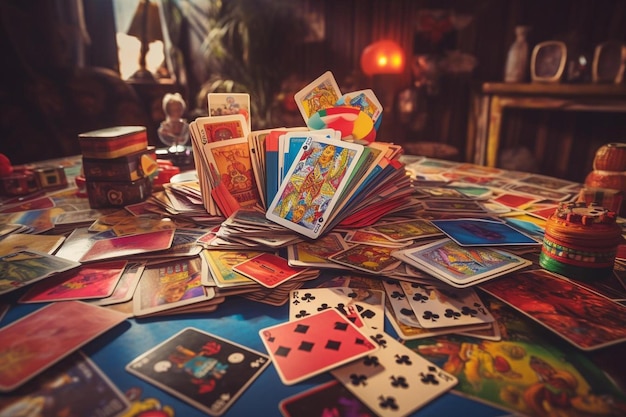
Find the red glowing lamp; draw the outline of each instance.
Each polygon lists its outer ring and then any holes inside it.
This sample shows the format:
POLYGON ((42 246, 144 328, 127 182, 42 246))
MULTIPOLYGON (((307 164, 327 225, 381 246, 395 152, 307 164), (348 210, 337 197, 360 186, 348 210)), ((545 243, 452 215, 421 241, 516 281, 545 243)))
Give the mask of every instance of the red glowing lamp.
POLYGON ((381 40, 368 45, 362 52, 360 61, 362 70, 366 75, 370 76, 378 74, 398 74, 403 72, 405 64, 404 52, 400 46, 395 42, 391 40, 381 40))

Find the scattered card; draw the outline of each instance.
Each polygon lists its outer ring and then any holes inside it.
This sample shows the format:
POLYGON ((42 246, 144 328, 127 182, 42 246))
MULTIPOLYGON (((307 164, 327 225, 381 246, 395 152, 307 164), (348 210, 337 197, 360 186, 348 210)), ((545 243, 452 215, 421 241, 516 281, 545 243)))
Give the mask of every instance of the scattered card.
POLYGON ((270 363, 267 356, 241 345, 194 328, 186 328, 135 359, 126 366, 127 371, 200 409, 212 416, 222 415, 242 394, 245 390, 264 370, 270 363))
POLYGON ((153 232, 144 233, 111 238, 96 241, 80 259, 80 263, 114 258, 125 257, 150 252, 169 249, 172 243, 175 231, 174 229, 167 229, 153 232))
POLYGON ((289 265, 287 260, 277 255, 270 253, 263 253, 233 266, 232 270, 254 280, 267 288, 273 288, 304 272, 305 268, 296 268, 289 265))

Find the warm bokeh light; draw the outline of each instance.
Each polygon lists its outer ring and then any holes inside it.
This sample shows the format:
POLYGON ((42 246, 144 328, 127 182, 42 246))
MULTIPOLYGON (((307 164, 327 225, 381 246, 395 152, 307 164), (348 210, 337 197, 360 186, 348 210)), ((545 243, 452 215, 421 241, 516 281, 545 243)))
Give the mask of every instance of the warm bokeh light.
POLYGON ((405 63, 404 56, 404 52, 396 42, 389 40, 381 40, 368 45, 363 51, 361 58, 361 67, 364 73, 368 75, 383 74, 395 74, 403 72, 405 63))

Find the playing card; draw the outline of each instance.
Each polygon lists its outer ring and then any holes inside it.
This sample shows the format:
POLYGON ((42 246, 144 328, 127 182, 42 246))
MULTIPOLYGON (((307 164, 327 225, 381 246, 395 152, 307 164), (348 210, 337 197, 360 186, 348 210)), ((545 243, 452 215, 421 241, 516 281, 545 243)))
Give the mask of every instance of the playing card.
POLYGON ((302 89, 293 95, 297 106, 306 124, 313 114, 321 110, 334 106, 342 95, 337 83, 331 71, 327 71, 302 89))
POLYGON ((217 142, 230 139, 247 137, 249 133, 248 122, 243 114, 232 114, 228 115, 203 117, 198 117, 195 121, 203 144, 217 142))
POLYGON ((0 256, 0 294, 6 293, 44 279, 53 275, 79 267, 80 263, 68 260, 42 252, 29 250, 25 250, 0 256))
POLYGON ((207 96, 208 114, 213 117, 217 116, 221 116, 239 114, 243 115, 246 121, 249 131, 251 130, 250 103, 250 95, 247 93, 208 93, 207 96))
MULTIPOLYGON (((255 284, 255 281, 243 275, 233 271, 232 267, 246 260, 250 259, 263 253, 264 252, 258 251, 217 250, 216 250, 206 250, 201 253, 206 260, 210 270, 210 274, 215 283, 218 287, 223 288, 246 285, 255 284)), ((207 285, 205 282, 203 285, 207 285)))
POLYGON ((222 415, 231 406, 265 369, 270 364, 267 356, 244 346, 194 328, 186 328, 135 359, 126 366, 127 371, 200 409, 204 412, 214 416, 222 415))
POLYGON ((348 248, 348 246, 339 233, 329 233, 313 241, 304 241, 288 246, 288 261, 291 266, 326 268, 333 268, 346 269, 346 267, 329 261, 328 257, 338 252, 348 248))
POLYGON ((359 244, 327 257, 332 261, 359 270, 370 273, 379 273, 396 267, 400 262, 390 254, 396 249, 387 247, 359 244))
POLYGON ((0 356, 6 359, 6 366, 0 367, 0 391, 6 392, 14 389, 106 331, 124 321, 127 316, 121 313, 79 301, 63 301, 49 304, 7 325, 0 329, 0 356))
POLYGON ((59 301, 77 299, 94 299, 107 297, 111 295, 118 283, 127 264, 127 260, 120 260, 116 261, 102 262, 82 265, 74 271, 36 283, 19 299, 19 303, 29 303, 59 301))
POLYGON ((237 264, 232 267, 233 271, 252 279, 267 288, 273 288, 300 274, 306 270, 303 268, 297 268, 289 266, 288 261, 280 256, 269 253, 263 253, 237 264))
POLYGON ((505 302, 524 314, 557 334, 580 349, 588 351, 626 341, 626 328, 622 325, 626 319, 626 307, 583 287, 575 282, 545 270, 540 269, 511 274, 488 283, 480 284, 483 290, 505 302))
POLYGON ((79 351, 67 357, 18 389, 10 393, 0 396, 0 416, 11 416, 86 416, 111 417, 117 416, 129 407, 129 401, 126 397, 89 358, 79 351), (22 411, 33 411, 24 415, 22 411))
POLYGON ((460 219, 432 220, 432 224, 461 246, 485 246, 514 245, 540 245, 541 243, 505 223, 498 221, 483 219, 461 218, 460 219))
POLYGON ((393 416, 405 416, 422 407, 437 397, 452 389, 458 382, 456 377, 428 361, 384 332, 365 329, 371 338, 381 348, 347 365, 331 370, 332 375, 380 417, 393 416))
POLYGON ((450 239, 446 238, 419 247, 394 251, 393 256, 406 262, 457 288, 465 288, 489 280, 506 273, 528 266, 531 262, 510 253, 487 247, 462 247, 450 239))
POLYGON ((168 249, 172 243, 175 229, 166 229, 152 232, 123 236, 100 240, 94 242, 87 252, 83 254, 79 261, 82 262, 87 262, 128 256, 168 249))
POLYGON ((422 328, 434 328, 493 322, 494 318, 486 308, 477 294, 472 288, 461 289, 444 286, 436 286, 410 283, 401 281, 400 283, 409 303, 422 328))
POLYGON ((336 379, 284 399, 279 402, 279 410, 284 417, 307 417, 334 416, 375 417, 374 413, 368 409, 366 405, 340 383, 336 379))
POLYGON ((260 330, 259 334, 283 383, 291 385, 327 371, 377 350, 377 345, 371 342, 368 337, 345 317, 335 309, 328 309, 319 313, 296 320, 268 327, 260 330))
POLYGON ((134 316, 141 316, 209 300, 215 296, 215 289, 201 285, 201 272, 199 268, 200 264, 193 259, 187 259, 183 259, 171 261, 146 267, 139 282, 133 301, 134 316))
POLYGON ((89 301, 91 304, 105 306, 117 304, 126 302, 132 299, 140 279, 145 268, 145 262, 132 262, 127 265, 112 294, 108 297, 89 301))
POLYGON ((361 145, 329 139, 323 136, 310 133, 298 154, 274 198, 268 208, 266 215, 268 219, 311 238, 316 238, 322 233, 325 226, 332 220, 333 208, 340 201, 342 192, 348 188, 351 175, 357 167, 357 163, 365 147, 361 145))

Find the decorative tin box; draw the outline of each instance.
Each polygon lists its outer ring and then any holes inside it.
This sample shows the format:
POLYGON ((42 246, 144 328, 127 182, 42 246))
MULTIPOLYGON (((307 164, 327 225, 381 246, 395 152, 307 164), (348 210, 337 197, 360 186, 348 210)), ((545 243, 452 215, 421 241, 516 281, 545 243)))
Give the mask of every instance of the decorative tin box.
POLYGON ((152 189, 152 182, 150 177, 144 177, 138 180, 130 182, 110 181, 87 181, 86 184, 88 197, 91 208, 96 208, 117 207, 121 208, 127 205, 141 202, 151 195, 152 189))
POLYGON ((116 158, 146 149, 148 145, 147 134, 146 128, 142 126, 118 126, 92 131, 79 134, 78 137, 83 157, 88 158, 94 158, 109 159, 116 158))
POLYGON ((147 148, 131 154, 111 159, 91 158, 83 157, 83 173, 87 181, 135 181, 141 178, 152 175, 157 169, 156 153, 154 145, 147 148))

